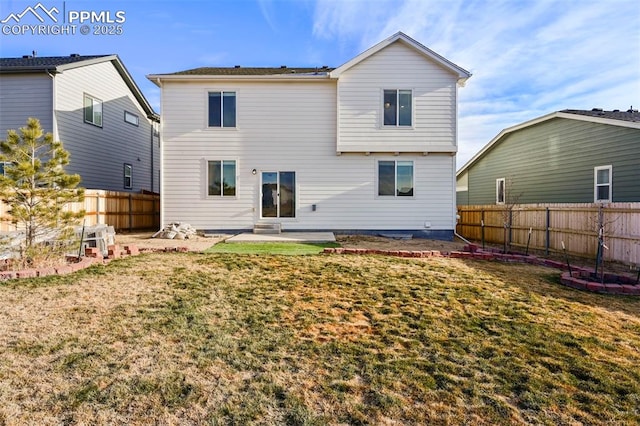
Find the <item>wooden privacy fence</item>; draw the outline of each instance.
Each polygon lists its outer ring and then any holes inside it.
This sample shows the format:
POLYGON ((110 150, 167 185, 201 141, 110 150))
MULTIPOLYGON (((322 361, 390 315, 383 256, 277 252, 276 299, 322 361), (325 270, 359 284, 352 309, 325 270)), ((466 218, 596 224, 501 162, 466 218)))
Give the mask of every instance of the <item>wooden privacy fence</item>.
POLYGON ((511 240, 511 245, 523 250, 527 245, 530 229, 531 233, 529 248, 548 252, 561 252, 563 242, 569 254, 595 259, 598 247, 599 222, 604 225, 604 244, 608 247, 603 253, 605 260, 622 262, 626 264, 640 265, 640 203, 624 203, 588 204, 525 204, 512 206, 492 205, 458 206, 458 216, 457 233, 468 239, 493 244, 504 244, 505 231, 504 222, 510 218, 512 226, 506 231, 507 241, 511 240))
MULTIPOLYGON (((83 209, 86 211, 85 222, 87 226, 99 224, 111 225, 117 230, 131 231, 136 230, 159 229, 160 225, 160 196, 156 194, 131 193, 100 190, 86 190, 84 203, 72 203, 67 206, 68 210, 77 212, 83 209)), ((0 201, 0 210, 1 216, 0 231, 12 231, 17 228, 11 224, 7 206, 0 201)))

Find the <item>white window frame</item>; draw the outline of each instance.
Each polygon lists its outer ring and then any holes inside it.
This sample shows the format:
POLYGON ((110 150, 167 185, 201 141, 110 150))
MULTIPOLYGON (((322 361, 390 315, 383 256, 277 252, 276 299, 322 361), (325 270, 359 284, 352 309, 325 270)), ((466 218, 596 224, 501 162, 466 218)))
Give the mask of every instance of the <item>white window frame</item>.
POLYGON ((238 172, 239 168, 237 159, 232 159, 228 158, 222 159, 214 158, 210 158, 205 160, 205 197, 211 199, 233 199, 237 198, 238 194, 238 172), (224 188, 221 188, 221 195, 213 195, 209 194, 209 162, 220 162, 221 168, 221 185, 224 181, 224 162, 234 162, 235 170, 235 194, 231 195, 224 195, 224 188))
POLYGON ((612 202, 612 165, 608 165, 604 166, 600 166, 594 167, 594 203, 603 203, 612 202), (598 172, 602 170, 608 170, 608 175, 609 179, 608 183, 604 184, 598 182, 598 172), (598 189, 604 186, 608 186, 608 199, 598 199, 598 189))
POLYGON ((415 112, 414 102, 414 98, 413 89, 405 88, 387 88, 381 90, 381 119, 380 123, 382 128, 391 129, 411 129, 414 127, 415 117, 414 110, 415 112), (395 124, 385 124, 384 120, 385 112, 385 108, 384 95, 385 91, 396 91, 396 111, 395 124), (409 125, 403 124, 404 125, 399 124, 400 118, 400 100, 399 102, 400 95, 400 91, 406 91, 410 92, 411 98, 411 122, 409 125))
POLYGON ((123 168, 123 185, 124 189, 132 189, 133 187, 133 168, 132 164, 128 163, 124 163, 123 168), (128 180, 128 185, 127 183, 128 180))
POLYGON ((84 93, 83 98, 83 118, 84 122, 101 128, 103 127, 104 116, 103 105, 103 101, 89 94, 84 93), (92 119, 87 121, 86 112, 87 105, 86 107, 87 100, 90 100, 92 105, 92 119), (99 106, 99 115, 96 114, 96 106, 99 106), (96 117, 99 117, 99 123, 97 122, 96 117))
POLYGON ((139 126, 139 116, 128 111, 124 111, 124 120, 127 124, 128 123, 137 127, 139 126))
POLYGON ((416 166, 414 160, 409 160, 387 159, 383 158, 376 160, 375 164, 376 170, 376 184, 375 188, 376 198, 387 199, 393 199, 397 198, 406 199, 411 199, 415 198, 415 192, 416 166), (386 162, 394 162, 394 191, 393 195, 380 195, 380 162, 386 162), (398 195, 398 162, 410 162, 412 166, 412 195, 398 195))
POLYGON ((238 111, 238 107, 239 91, 234 89, 229 89, 225 90, 221 89, 207 89, 205 92, 205 129, 216 130, 224 129, 229 130, 234 130, 238 128, 238 118, 239 116, 238 111), (219 126, 210 126, 209 119, 209 97, 211 93, 220 93, 222 105, 221 103, 220 119, 221 125, 219 126), (235 126, 224 126, 224 93, 235 93, 235 126))
POLYGON ((496 181, 496 204, 502 205, 505 204, 506 196, 506 183, 505 178, 497 178, 496 181), (500 193, 500 186, 502 186, 502 193, 500 193), (500 199, 500 195, 502 195, 502 199, 500 199))

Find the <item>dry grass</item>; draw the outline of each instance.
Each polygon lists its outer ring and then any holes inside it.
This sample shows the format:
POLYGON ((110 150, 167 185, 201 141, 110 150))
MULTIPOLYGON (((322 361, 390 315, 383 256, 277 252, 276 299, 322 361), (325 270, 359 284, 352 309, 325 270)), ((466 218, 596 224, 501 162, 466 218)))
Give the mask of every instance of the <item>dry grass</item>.
POLYGON ((487 424, 638 424, 640 416, 640 300, 575 292, 557 285, 557 271, 524 265, 466 262, 444 259, 415 260, 365 256, 286 256, 155 254, 122 260, 70 276, 8 283, 0 286, 0 424, 487 424))

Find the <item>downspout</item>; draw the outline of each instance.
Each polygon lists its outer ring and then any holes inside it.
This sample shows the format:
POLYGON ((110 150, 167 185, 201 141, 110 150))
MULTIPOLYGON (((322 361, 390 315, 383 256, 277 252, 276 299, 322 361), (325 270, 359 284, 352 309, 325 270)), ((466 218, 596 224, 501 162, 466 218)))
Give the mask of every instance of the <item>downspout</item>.
POLYGON ((56 93, 55 76, 47 69, 45 69, 45 73, 51 78, 52 86, 52 132, 54 141, 59 141, 59 140, 56 111, 56 93))
POLYGON ((150 186, 151 192, 155 192, 154 189, 154 171, 155 167, 154 160, 154 140, 153 136, 154 132, 154 122, 153 118, 151 118, 150 135, 151 154, 150 169, 150 186))
POLYGON ((458 139, 459 114, 458 107, 458 89, 460 84, 460 80, 458 80, 455 85, 455 114, 454 121, 455 119, 454 140, 454 151, 452 154, 452 204, 451 208, 455 218, 456 218, 453 230, 454 235, 470 244, 457 233, 457 224, 458 220, 457 207, 457 184, 456 173, 457 161, 458 139))
POLYGON ((164 175, 163 171, 164 159, 164 146, 163 139, 162 118, 162 112, 164 108, 163 99, 163 89, 161 80, 157 77, 156 81, 161 90, 160 103, 160 120, 158 125, 159 127, 158 131, 159 135, 160 153, 160 163, 159 167, 160 173, 159 185, 160 201, 160 220, 159 225, 161 231, 163 229, 164 217, 164 203, 162 199, 162 193, 164 186, 164 175))

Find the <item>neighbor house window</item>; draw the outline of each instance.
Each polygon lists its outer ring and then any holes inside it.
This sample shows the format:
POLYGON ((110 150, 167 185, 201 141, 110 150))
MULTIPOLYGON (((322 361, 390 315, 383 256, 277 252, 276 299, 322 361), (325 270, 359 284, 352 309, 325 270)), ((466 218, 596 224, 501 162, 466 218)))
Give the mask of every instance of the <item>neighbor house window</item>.
POLYGON ((612 165, 606 166, 600 166, 594 168, 594 202, 611 202, 612 198, 612 165))
POLYGON ((208 92, 208 127, 236 127, 236 92, 208 92))
POLYGON ((0 174, 1 176, 5 176, 6 175, 5 168, 9 166, 12 163, 6 162, 0 162, 0 174))
POLYGON ((413 196, 414 180, 414 172, 413 161, 378 161, 378 196, 413 196))
POLYGON ((384 90, 383 101, 383 108, 384 126, 412 126, 412 90, 384 90))
POLYGON ((500 179, 496 179, 496 204, 504 204, 505 202, 505 179, 503 178, 498 178, 500 179))
POLYGON ((130 164, 125 163, 124 166, 124 188, 127 189, 131 189, 132 187, 132 165, 130 164))
POLYGON ((207 180, 208 184, 207 194, 210 196, 236 196, 236 161, 232 160, 224 160, 222 161, 208 161, 208 176, 207 180))
POLYGON ((102 101, 89 95, 85 94, 84 97, 84 121, 97 126, 102 127, 102 119, 103 115, 102 106, 102 101))
POLYGON ((139 126, 139 117, 136 115, 127 111, 125 111, 124 116, 124 121, 130 124, 137 126, 139 126))

